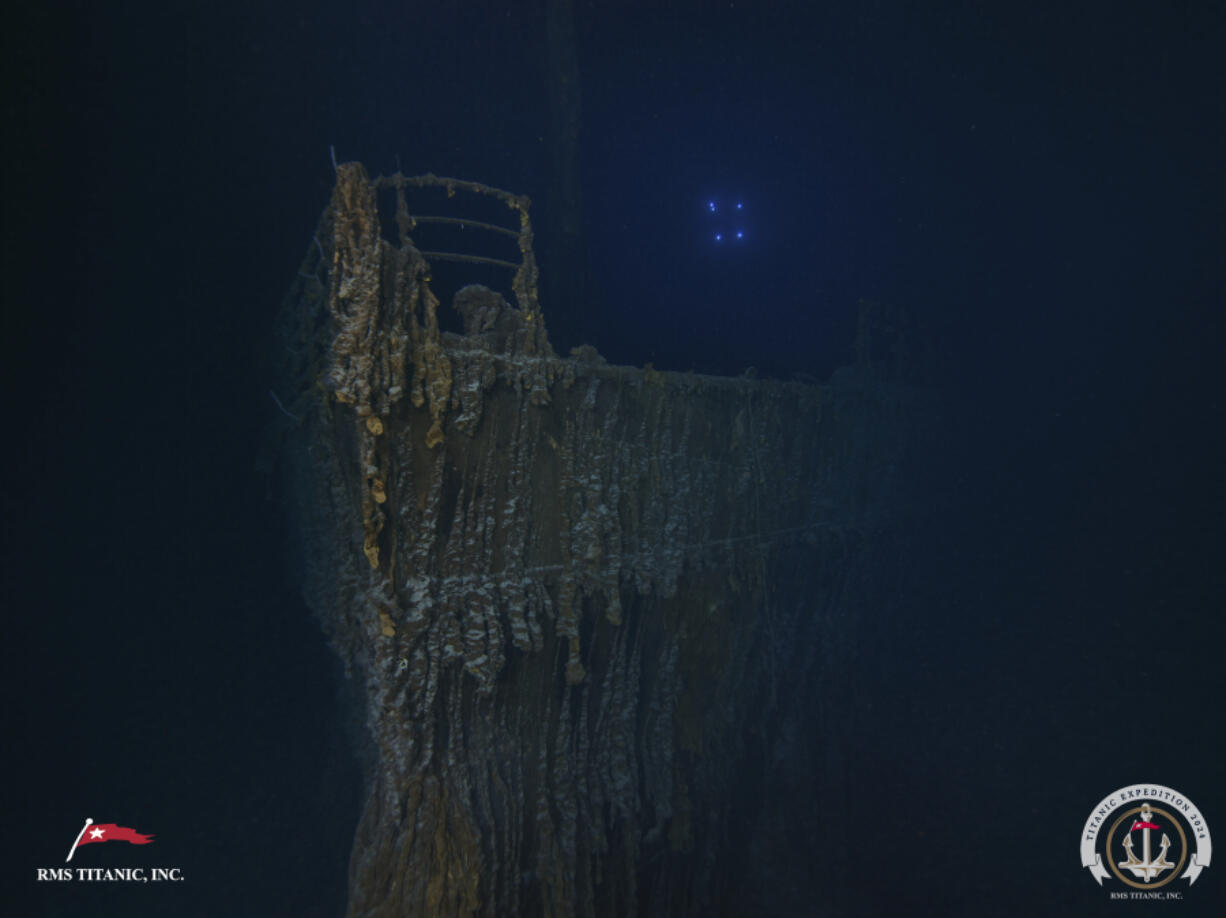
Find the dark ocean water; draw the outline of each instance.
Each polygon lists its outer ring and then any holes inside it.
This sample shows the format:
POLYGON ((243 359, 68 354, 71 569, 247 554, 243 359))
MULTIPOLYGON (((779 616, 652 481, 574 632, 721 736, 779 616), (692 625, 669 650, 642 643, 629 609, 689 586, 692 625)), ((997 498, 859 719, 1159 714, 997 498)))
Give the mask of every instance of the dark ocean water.
MULTIPOLYGON (((582 105, 577 211, 558 182, 547 1, 512 6, 478 3, 307 5, 53 3, 16 12, 5 31, 2 311, 7 424, 2 551, 6 752, 4 914, 341 915, 361 778, 350 751, 354 714, 337 662, 285 570, 286 530, 259 461, 261 435, 277 410, 267 391, 272 322, 331 192, 331 148, 371 170, 449 173, 532 195, 542 261, 542 303, 558 351, 587 340, 614 362, 717 373, 825 377, 853 358, 858 303, 867 298, 907 313, 931 347, 920 381, 943 406, 944 426, 925 444, 934 511, 907 549, 909 579, 857 665, 870 718, 830 742, 856 764, 846 790, 861 818, 844 832, 852 866, 837 875, 804 860, 802 838, 781 859, 779 900, 790 914, 1086 915, 1112 912, 1223 913, 1222 867, 1209 868, 1178 903, 1112 902, 1078 863, 1078 833, 1095 803, 1119 787, 1149 781, 1181 790, 1224 832, 1226 509, 1224 430, 1226 333, 1223 18, 1211 5, 1033 4, 958 5, 647 2, 572 5, 582 105), (38 867, 59 867, 85 816, 158 833, 158 862, 183 868, 180 886, 37 883, 38 867), (578 214, 582 246, 568 251, 561 214, 578 214)), ((128 863, 114 844, 89 852, 97 866, 128 863)))

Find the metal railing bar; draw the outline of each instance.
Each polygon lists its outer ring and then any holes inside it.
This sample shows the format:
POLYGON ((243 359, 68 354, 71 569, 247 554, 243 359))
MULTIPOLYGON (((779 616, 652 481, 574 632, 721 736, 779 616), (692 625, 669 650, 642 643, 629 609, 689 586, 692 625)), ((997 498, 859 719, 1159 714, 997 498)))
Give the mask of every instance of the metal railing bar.
POLYGON ((515 271, 520 269, 521 265, 500 259, 490 257, 443 252, 421 251, 421 255, 430 260, 461 262, 484 264, 502 267, 515 271))
POLYGON ((413 215, 412 220, 416 223, 426 223, 456 225, 462 228, 478 228, 502 234, 514 239, 519 240, 520 232, 509 228, 479 221, 462 218, 439 216, 423 216, 413 215))

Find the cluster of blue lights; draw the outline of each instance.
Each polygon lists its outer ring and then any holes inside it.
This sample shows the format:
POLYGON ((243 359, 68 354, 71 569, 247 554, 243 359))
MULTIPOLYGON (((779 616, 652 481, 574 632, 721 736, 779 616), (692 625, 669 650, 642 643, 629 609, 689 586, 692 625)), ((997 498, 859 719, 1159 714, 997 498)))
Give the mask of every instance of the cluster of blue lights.
POLYGON ((712 218, 712 225, 708 231, 710 239, 717 244, 743 242, 749 237, 744 218, 746 209, 743 200, 734 200, 727 204, 721 204, 717 199, 707 199, 706 208, 708 216, 712 218))

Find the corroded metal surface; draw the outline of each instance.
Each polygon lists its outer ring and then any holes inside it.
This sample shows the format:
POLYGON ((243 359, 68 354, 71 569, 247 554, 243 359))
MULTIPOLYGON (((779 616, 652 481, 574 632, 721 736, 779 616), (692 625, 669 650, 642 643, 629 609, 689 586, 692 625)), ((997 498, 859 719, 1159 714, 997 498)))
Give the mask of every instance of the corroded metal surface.
POLYGON ((364 684, 370 744, 367 802, 352 850, 351 916, 688 913, 712 907, 744 845, 736 836, 753 823, 737 795, 759 787, 752 773, 796 719, 796 694, 833 693, 829 664, 853 638, 843 624, 865 569, 865 548, 884 527, 906 397, 853 381, 830 386, 696 376, 606 365, 590 347, 559 359, 549 345, 535 294, 518 274, 514 304, 485 288, 468 288, 456 299, 465 334, 441 332, 426 257, 415 248, 401 197, 396 241, 380 233, 376 187, 358 166, 346 165, 283 318, 287 406, 283 472, 301 536, 303 589, 354 679, 364 684))

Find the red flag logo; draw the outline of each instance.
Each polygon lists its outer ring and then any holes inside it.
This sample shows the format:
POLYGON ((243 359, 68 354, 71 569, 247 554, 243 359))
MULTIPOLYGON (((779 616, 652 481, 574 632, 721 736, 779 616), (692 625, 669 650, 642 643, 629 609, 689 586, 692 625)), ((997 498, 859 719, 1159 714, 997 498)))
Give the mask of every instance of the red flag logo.
POLYGON ((140 833, 130 828, 113 824, 95 824, 92 819, 87 818, 81 831, 69 852, 66 862, 71 860, 74 853, 81 846, 92 843, 112 841, 124 841, 134 844, 144 845, 153 842, 154 835, 140 833))
POLYGON ((1128 831, 1135 831, 1139 829, 1152 829, 1156 830, 1160 829, 1160 826, 1154 823, 1140 820, 1135 820, 1130 830, 1128 831))

